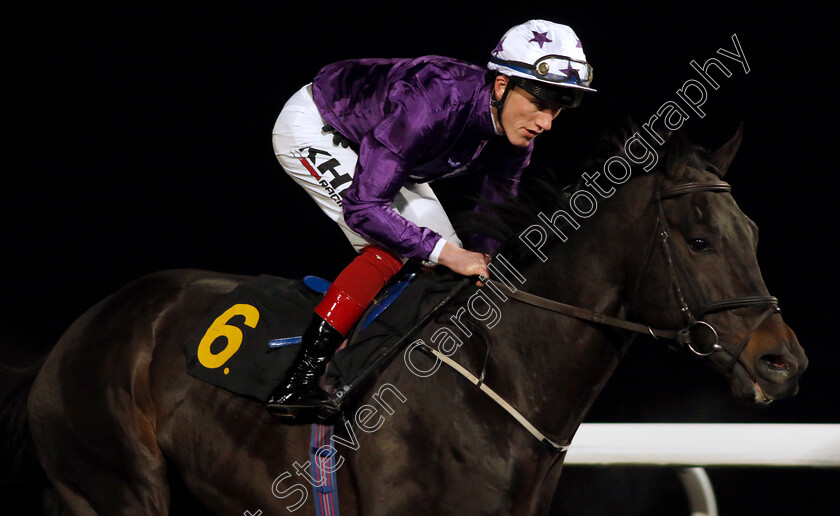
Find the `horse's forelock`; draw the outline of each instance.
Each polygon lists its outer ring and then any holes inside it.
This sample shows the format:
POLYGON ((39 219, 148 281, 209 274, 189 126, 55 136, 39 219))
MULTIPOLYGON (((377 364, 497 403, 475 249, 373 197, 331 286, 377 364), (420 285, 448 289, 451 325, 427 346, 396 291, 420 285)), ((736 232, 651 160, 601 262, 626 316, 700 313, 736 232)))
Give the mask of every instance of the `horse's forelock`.
POLYGON ((691 142, 684 132, 677 132, 669 139, 663 152, 664 156, 664 164, 661 171, 665 177, 676 182, 691 180, 689 170, 707 170, 718 175, 717 167, 712 163, 710 155, 706 149, 691 142))

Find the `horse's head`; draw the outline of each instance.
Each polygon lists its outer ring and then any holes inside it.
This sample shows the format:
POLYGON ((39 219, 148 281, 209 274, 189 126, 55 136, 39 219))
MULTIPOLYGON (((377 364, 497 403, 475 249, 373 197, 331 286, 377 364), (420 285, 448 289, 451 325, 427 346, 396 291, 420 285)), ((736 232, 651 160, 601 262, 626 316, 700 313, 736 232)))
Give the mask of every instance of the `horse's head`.
POLYGON ((682 328, 681 339, 686 349, 707 359, 712 366, 730 377, 733 396, 762 403, 792 396, 798 391, 798 379, 807 367, 807 358, 794 333, 783 321, 776 299, 770 296, 761 274, 757 259, 758 228, 739 208, 729 191, 729 185, 722 180, 740 145, 741 132, 740 128, 735 136, 711 155, 692 145, 681 134, 673 137, 660 163, 660 173, 648 177, 652 193, 648 207, 649 220, 656 220, 650 245, 646 254, 635 266, 638 270, 630 301, 636 315, 655 327, 682 328))

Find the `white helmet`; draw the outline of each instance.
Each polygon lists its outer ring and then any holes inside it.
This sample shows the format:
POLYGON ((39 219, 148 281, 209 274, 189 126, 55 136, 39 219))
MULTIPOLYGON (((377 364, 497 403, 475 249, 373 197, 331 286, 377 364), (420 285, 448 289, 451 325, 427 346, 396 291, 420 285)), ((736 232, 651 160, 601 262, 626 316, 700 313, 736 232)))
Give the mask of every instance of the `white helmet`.
POLYGON ((587 62, 579 39, 570 27, 545 20, 530 20, 507 31, 492 52, 487 67, 514 79, 514 83, 539 98, 567 107, 574 107, 579 103, 583 93, 597 91, 590 87, 593 75, 593 69, 587 62))

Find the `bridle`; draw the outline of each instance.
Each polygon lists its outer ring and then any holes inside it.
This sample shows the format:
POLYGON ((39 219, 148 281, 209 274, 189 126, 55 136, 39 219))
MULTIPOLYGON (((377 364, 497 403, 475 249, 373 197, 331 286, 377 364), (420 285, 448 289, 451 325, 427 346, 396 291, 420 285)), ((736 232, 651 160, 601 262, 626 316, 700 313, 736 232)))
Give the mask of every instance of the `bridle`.
MULTIPOLYGON (((536 307, 598 324, 674 341, 698 357, 706 358, 718 352, 729 353, 732 357, 725 369, 729 375, 755 332, 772 315, 780 312, 777 298, 772 296, 751 295, 726 299, 709 303, 700 303, 696 311, 692 310, 681 287, 680 274, 684 279, 696 300, 701 298, 684 264, 674 252, 663 204, 663 200, 698 192, 729 193, 732 187, 724 181, 709 181, 685 183, 662 190, 662 176, 658 176, 652 201, 656 203, 657 219, 652 237, 647 248, 643 266, 640 271, 629 299, 634 299, 649 266, 656 244, 660 243, 672 287, 684 325, 678 329, 660 329, 541 297, 516 288, 504 281, 507 296, 536 307), (729 352, 720 344, 719 333, 711 323, 703 320, 706 315, 744 307, 767 307, 763 313, 754 321, 745 337, 733 351, 729 352), (713 343, 698 343, 695 339, 695 331, 706 329, 714 339, 713 343)), ((567 451, 570 443, 560 443, 548 437, 527 420, 521 413, 488 387, 484 381, 489 350, 479 376, 474 375, 448 356, 422 341, 419 341, 423 350, 449 366, 479 388, 508 413, 539 441, 558 454, 567 451)), ((484 283, 500 291, 503 283, 490 279, 483 279, 484 283)))
POLYGON ((732 187, 724 181, 709 181, 684 183, 662 190, 662 176, 658 176, 653 200, 656 204, 657 218, 653 236, 647 249, 644 265, 638 276, 630 299, 634 299, 636 292, 641 285, 657 242, 661 245, 671 284, 684 325, 678 329, 657 329, 650 326, 606 315, 590 310, 540 297, 521 290, 510 293, 510 297, 534 306, 598 324, 650 335, 657 339, 663 338, 674 341, 695 355, 704 358, 719 352, 728 352, 720 344, 719 333, 713 325, 703 319, 706 315, 739 308, 760 306, 767 308, 753 323, 744 339, 730 352, 731 358, 725 369, 728 374, 732 371, 752 336, 768 317, 780 312, 777 297, 754 295, 730 298, 709 303, 700 303, 696 310, 692 310, 681 287, 680 274, 688 286, 694 299, 702 299, 684 264, 674 252, 663 204, 663 200, 698 192, 729 193, 732 187), (711 335, 713 343, 697 343, 696 334, 701 328, 711 335))
MULTIPOLYGON (((671 235, 662 201, 696 192, 729 193, 732 187, 725 181, 691 182, 678 185, 662 190, 662 175, 657 178, 657 195, 655 199, 657 207, 657 221, 654 238, 660 241, 672 288, 685 326, 677 332, 677 342, 699 357, 707 357, 715 353, 727 351, 720 345, 719 334, 713 325, 703 319, 706 315, 739 308, 760 306, 767 308, 752 324, 746 336, 731 354, 731 359, 726 368, 727 373, 731 372, 755 331, 772 315, 780 312, 778 299, 773 296, 760 296, 754 295, 730 298, 709 303, 704 302, 684 264, 673 251, 671 235), (677 270, 688 286, 694 299, 701 301, 696 314, 691 309, 682 290, 677 270), (694 337, 695 332, 703 327, 713 336, 714 343, 698 346, 694 337)), ((650 263, 646 263, 637 283, 637 287, 641 282, 641 278, 650 263)), ((647 254, 652 253, 653 244, 647 254)))
MULTIPOLYGON (((662 200, 697 192, 727 193, 731 191, 731 185, 722 181, 689 182, 662 190, 662 176, 658 176, 653 200, 656 204, 657 218, 653 235, 647 248, 644 264, 636 280, 630 299, 634 299, 649 266, 657 241, 661 245, 671 284, 684 325, 678 329, 660 329, 545 298, 517 289, 511 284, 483 278, 483 282, 500 292, 503 284, 509 297, 536 307, 598 324, 675 341, 698 357, 705 358, 719 352, 728 352, 720 344, 719 334, 712 324, 702 319, 705 315, 745 307, 768 307, 753 323, 746 336, 731 354, 731 358, 725 373, 730 374, 755 331, 772 315, 780 311, 777 297, 752 295, 725 299, 709 303, 701 303, 696 311, 692 311, 680 283, 681 274, 696 300, 701 298, 684 264, 673 251, 670 233, 662 200), (714 340, 711 344, 699 343, 695 340, 695 332, 701 328, 709 331, 714 340)), ((569 449, 569 441, 559 442, 547 436, 533 425, 519 411, 490 388, 484 381, 489 353, 488 349, 480 375, 475 376, 453 359, 419 339, 413 345, 446 364, 477 387, 508 413, 531 434, 551 451, 561 453, 569 449)), ((402 339, 404 340, 433 316, 441 308, 446 305, 468 282, 463 282, 402 339)), ((375 367, 379 362, 375 361, 368 368, 375 367)))

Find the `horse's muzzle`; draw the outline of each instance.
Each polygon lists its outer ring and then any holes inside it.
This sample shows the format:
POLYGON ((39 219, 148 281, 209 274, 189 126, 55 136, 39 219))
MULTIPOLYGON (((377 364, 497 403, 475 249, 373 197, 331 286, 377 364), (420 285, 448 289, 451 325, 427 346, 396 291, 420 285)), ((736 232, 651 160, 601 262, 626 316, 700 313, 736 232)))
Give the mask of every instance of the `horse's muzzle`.
POLYGON ((782 399, 794 396, 798 391, 798 381, 808 366, 808 360, 793 331, 778 317, 773 317, 760 327, 751 337, 741 359, 746 371, 755 385, 757 398, 761 395, 769 400, 782 399))

